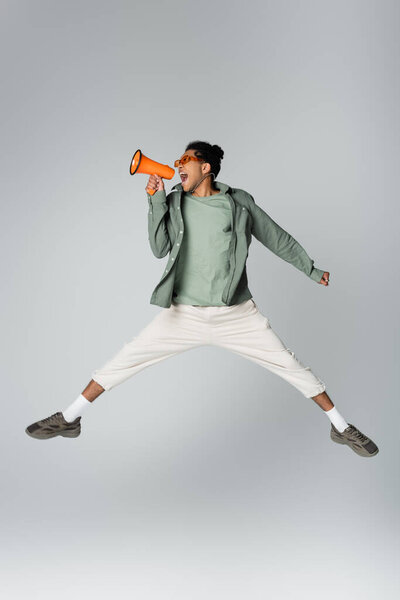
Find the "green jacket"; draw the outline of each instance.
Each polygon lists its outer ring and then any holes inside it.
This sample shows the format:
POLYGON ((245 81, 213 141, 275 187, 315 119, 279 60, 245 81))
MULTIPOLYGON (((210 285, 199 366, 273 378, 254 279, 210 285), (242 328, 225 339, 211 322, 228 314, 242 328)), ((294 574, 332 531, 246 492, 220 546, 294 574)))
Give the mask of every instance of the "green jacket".
MULTIPOLYGON (((232 234, 229 247, 231 267, 227 283, 222 295, 222 301, 229 305, 238 304, 253 297, 247 285, 246 262, 253 235, 272 252, 304 273, 314 281, 321 282, 324 271, 313 267, 314 261, 309 257, 303 247, 288 233, 283 229, 260 207, 256 204, 253 197, 246 191, 215 181, 214 186, 228 195, 232 210, 232 234)), ((149 206, 148 215, 148 233, 150 246, 154 255, 158 258, 163 258, 170 252, 162 277, 151 295, 150 303, 166 308, 170 307, 174 288, 175 268, 185 230, 181 213, 182 183, 177 183, 167 196, 165 190, 157 191, 153 196, 147 193, 149 206)))

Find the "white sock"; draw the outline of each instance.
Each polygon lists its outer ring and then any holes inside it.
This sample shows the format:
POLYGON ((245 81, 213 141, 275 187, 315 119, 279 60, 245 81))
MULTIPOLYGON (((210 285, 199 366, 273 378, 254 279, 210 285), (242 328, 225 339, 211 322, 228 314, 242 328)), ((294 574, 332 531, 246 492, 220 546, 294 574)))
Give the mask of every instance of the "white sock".
POLYGON ((329 410, 324 412, 328 417, 333 425, 340 431, 338 432, 343 432, 348 426, 348 424, 338 411, 335 406, 333 408, 329 410))
POLYGON ((91 402, 86 399, 81 393, 76 400, 65 410, 61 411, 66 421, 71 422, 75 420, 79 416, 81 416, 84 411, 87 407, 91 405, 91 402))

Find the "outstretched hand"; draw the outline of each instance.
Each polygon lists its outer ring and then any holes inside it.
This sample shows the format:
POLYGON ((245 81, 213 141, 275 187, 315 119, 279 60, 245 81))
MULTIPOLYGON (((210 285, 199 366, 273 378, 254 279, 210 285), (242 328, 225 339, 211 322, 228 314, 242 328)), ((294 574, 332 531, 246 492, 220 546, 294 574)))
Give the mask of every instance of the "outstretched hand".
POLYGON ((329 272, 324 272, 324 273, 322 277, 320 282, 319 283, 323 285, 328 286, 329 284, 329 272))

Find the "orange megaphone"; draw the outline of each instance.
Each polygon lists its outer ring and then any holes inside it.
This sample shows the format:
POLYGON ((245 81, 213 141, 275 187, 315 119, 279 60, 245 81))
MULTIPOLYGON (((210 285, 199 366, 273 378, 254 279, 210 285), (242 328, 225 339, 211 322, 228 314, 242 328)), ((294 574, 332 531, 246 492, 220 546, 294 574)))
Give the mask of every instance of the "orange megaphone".
MULTIPOLYGON (((175 170, 167 165, 165 165, 150 159, 143 154, 139 148, 134 154, 130 166, 130 174, 132 175, 136 173, 152 174, 156 174, 163 178, 170 179, 175 175, 175 170)), ((146 187, 146 191, 151 195, 155 194, 155 190, 146 187)))

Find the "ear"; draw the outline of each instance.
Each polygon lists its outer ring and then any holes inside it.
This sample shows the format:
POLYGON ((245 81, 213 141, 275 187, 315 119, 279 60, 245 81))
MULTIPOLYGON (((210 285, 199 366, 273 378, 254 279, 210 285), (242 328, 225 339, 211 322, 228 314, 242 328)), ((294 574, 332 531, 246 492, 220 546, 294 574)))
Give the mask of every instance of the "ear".
POLYGON ((202 163, 202 168, 203 174, 205 174, 209 172, 211 172, 211 164, 206 162, 204 163, 202 163))

